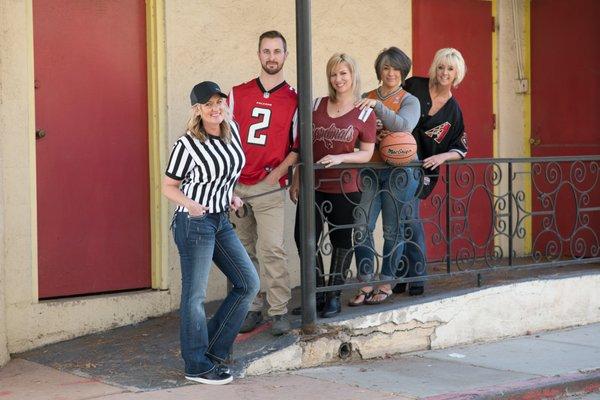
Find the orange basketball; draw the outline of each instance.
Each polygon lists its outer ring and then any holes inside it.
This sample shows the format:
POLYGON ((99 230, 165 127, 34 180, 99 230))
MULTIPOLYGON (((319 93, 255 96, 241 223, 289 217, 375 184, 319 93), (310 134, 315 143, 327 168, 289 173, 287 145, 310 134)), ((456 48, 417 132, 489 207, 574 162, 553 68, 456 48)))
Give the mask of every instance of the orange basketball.
POLYGON ((411 162, 415 157, 417 150, 417 145, 415 139, 411 133, 403 132, 392 132, 382 139, 379 145, 379 150, 382 160, 391 165, 398 166, 405 165, 411 162))

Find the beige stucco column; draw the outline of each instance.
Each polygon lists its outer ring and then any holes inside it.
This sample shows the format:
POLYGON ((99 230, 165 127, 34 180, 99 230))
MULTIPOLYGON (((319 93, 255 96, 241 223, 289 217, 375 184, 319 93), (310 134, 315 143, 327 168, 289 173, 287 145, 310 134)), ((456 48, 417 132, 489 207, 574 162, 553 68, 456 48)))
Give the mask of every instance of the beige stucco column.
MULTIPOLYGON (((0 214, 0 366, 3 366, 9 360, 9 355, 7 347, 6 324, 5 299, 4 292, 5 294, 4 285, 5 280, 4 277, 4 260, 3 256, 4 252, 4 220, 3 211, 0 214)), ((0 173, 0 210, 4 210, 5 210, 4 203, 4 194, 3 175, 0 173)), ((0 135, 0 147, 2 147, 2 138, 0 135)), ((0 165, 2 165, 2 158, 0 154, 0 165)), ((0 130, 2 125, 0 123, 0 130)))
MULTIPOLYGON (((529 51, 528 30, 528 2, 517 1, 514 10, 511 2, 496 1, 497 41, 497 65, 495 89, 497 98, 495 112, 497 116, 497 134, 495 142, 495 157, 516 158, 529 157, 529 116, 528 107, 530 93, 527 86, 519 86, 520 75, 526 83, 530 83, 528 64, 529 51), (519 53, 521 58, 521 66, 518 61, 519 53)), ((517 173, 513 185, 513 193, 522 193, 526 200, 520 202, 520 206, 526 209, 530 209, 528 188, 529 182, 528 172, 530 167, 528 163, 513 163, 513 173, 517 173)), ((515 238, 513 243, 514 249, 519 256, 526 254, 530 251, 527 239, 515 238)), ((500 238, 499 242, 507 255, 508 249, 508 241, 504 238, 500 238)), ((531 235, 531 229, 527 219, 521 226, 531 235)), ((509 179, 507 167, 503 165, 502 170, 505 182, 509 179)), ((506 192, 506 186, 502 190, 506 192)), ((518 224, 515 219, 513 223, 518 224)))
MULTIPOLYGON (((6 364, 9 359, 9 355, 7 346, 6 325, 5 289, 4 268, 5 263, 4 260, 4 231, 5 233, 4 224, 4 213, 6 209, 4 206, 4 183, 3 174, 0 172, 0 252, 0 367, 6 364)), ((2 161, 3 159, 2 154, 0 154, 0 166, 2 166, 2 161)), ((0 132, 3 131, 3 125, 0 121, 0 132)), ((0 134, 0 148, 2 148, 2 137, 0 134)), ((0 13, 2 10, 0 6, 0 13)))
MULTIPOLYGON (((0 366, 4 365, 8 362, 9 358, 7 343, 7 336, 5 290, 5 260, 4 256, 5 240, 5 220, 4 215, 6 211, 5 203, 4 188, 4 157, 0 151, 0 366)), ((6 132, 6 106, 5 108, 6 98, 0 85, 0 149, 4 149, 4 144, 2 132, 6 132)), ((5 53, 2 51, 3 45, 0 49, 0 83, 6 79, 4 64, 1 60, 5 60, 5 53)), ((5 2, 0 2, 0 25, 5 27, 6 6, 5 2)), ((6 37, 1 32, 0 42, 5 43, 6 37)))

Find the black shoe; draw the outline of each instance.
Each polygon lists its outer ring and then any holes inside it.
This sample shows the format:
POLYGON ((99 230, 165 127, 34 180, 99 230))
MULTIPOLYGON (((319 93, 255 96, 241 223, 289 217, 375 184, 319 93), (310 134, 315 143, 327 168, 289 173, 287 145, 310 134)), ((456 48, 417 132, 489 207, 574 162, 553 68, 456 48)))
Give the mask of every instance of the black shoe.
POLYGON ((222 370, 218 366, 209 371, 209 372, 196 376, 190 376, 186 375, 185 378, 192 381, 204 384, 215 385, 224 385, 232 382, 233 378, 231 374, 222 370))
POLYGON ((341 312, 341 304, 339 295, 332 295, 334 296, 328 297, 324 307, 320 315, 321 318, 329 318, 333 317, 341 312))
POLYGON ((423 295, 424 293, 424 287, 422 286, 415 287, 411 286, 410 288, 409 286, 409 296, 414 296, 423 295))
POLYGON ((291 330, 291 326, 289 321, 286 315, 275 315, 272 319, 271 334, 274 336, 279 336, 287 333, 291 330))
POLYGON ((260 324, 263 320, 262 312, 258 311, 249 311, 246 316, 244 322, 243 322, 239 332, 242 333, 246 333, 251 331, 256 328, 256 326, 260 324))
MULTIPOLYGON (((316 308, 317 314, 321 312, 323 309, 325 305, 325 300, 324 296, 318 296, 316 300, 316 308)), ((302 315, 302 308, 303 307, 299 306, 293 309, 292 308, 291 314, 294 315, 302 315)), ((323 293, 322 291, 321 294, 323 293)))
POLYGON ((228 366, 224 364, 216 364, 215 367, 218 372, 218 373, 222 373, 231 374, 231 370, 230 370, 229 366, 228 366))
POLYGON ((392 289, 393 293, 400 294, 405 292, 406 290, 407 284, 405 283, 397 283, 392 289))

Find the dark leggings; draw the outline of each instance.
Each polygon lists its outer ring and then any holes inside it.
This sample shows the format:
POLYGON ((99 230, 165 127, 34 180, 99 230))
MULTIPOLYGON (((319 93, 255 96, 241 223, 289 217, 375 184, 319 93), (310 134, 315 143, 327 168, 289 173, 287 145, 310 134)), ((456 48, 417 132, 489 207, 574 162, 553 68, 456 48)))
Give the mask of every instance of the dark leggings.
MULTIPOLYGON (((321 255, 322 250, 329 250, 320 246, 321 241, 327 242, 326 238, 321 238, 325 221, 328 223, 328 236, 332 247, 331 252, 335 253, 337 249, 349 251, 353 246, 352 236, 354 220, 354 209, 360 204, 361 192, 342 193, 328 193, 315 191, 315 233, 317 252, 317 286, 324 286, 323 267, 323 263, 321 255)), ((299 206, 296 211, 296 215, 294 235, 298 250, 301 251, 300 240, 299 206)), ((346 257, 349 263, 351 256, 346 257)))

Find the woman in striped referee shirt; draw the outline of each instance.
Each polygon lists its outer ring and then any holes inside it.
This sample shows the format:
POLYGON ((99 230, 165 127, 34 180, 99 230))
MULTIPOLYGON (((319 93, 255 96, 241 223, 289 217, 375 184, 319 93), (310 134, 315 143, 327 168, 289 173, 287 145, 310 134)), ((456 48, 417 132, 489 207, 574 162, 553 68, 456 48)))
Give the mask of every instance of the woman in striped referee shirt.
POLYGON ((180 335, 181 353, 184 360, 186 379, 206 384, 220 385, 231 382, 232 378, 229 369, 221 364, 228 358, 232 345, 252 301, 259 290, 259 278, 248 255, 233 229, 228 213, 230 209, 236 210, 243 205, 241 199, 233 195, 234 186, 245 162, 237 126, 232 121, 225 100, 226 96, 215 83, 206 81, 195 86, 190 94, 192 106, 186 134, 179 138, 173 147, 162 186, 163 194, 170 200, 177 204, 172 227, 174 239, 179 251, 182 277, 182 289, 180 309, 180 335), (231 282, 233 287, 213 317, 207 323, 204 307, 210 269, 213 261, 231 282))

